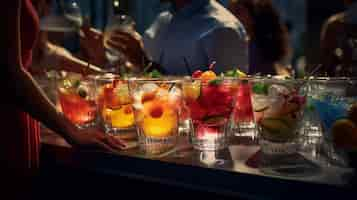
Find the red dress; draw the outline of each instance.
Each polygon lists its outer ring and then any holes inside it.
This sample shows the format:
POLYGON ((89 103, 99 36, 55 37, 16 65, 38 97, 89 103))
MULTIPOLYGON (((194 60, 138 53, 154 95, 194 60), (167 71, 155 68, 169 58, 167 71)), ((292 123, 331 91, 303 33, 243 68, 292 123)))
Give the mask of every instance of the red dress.
MULTIPOLYGON (((0 119, 2 123, 2 136, 0 142, 1 148, 4 148, 4 156, 6 167, 16 170, 21 170, 21 172, 28 173, 32 170, 38 168, 39 160, 40 132, 39 124, 26 113, 22 112, 17 106, 10 101, 5 104, 7 105, 2 105, 0 119)), ((32 61, 32 49, 34 46, 39 30, 39 19, 33 6, 30 0, 22 0, 21 19, 21 53, 23 66, 28 69, 32 61)))

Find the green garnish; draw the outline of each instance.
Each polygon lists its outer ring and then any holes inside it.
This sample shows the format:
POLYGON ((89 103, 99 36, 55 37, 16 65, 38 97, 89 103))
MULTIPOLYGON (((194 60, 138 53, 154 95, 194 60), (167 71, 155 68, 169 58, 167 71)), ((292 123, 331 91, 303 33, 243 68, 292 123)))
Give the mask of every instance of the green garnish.
POLYGON ((223 79, 213 79, 215 80, 210 80, 209 83, 211 85, 216 85, 214 86, 220 85, 223 81, 223 79))
POLYGON ((315 106, 312 104, 308 104, 306 107, 307 110, 310 111, 315 111, 315 106))
POLYGON ((74 84, 72 85, 74 88, 78 88, 80 86, 81 82, 80 80, 76 80, 72 83, 74 84))
POLYGON ((63 87, 67 89, 72 87, 72 84, 70 80, 66 79, 64 80, 63 81, 63 87))
POLYGON ((225 75, 225 76, 230 77, 238 77, 238 75, 237 70, 230 70, 226 72, 225 75))
POLYGON ((268 93, 268 85, 263 83, 256 83, 253 87, 252 89, 255 94, 260 94, 267 95, 268 93))
POLYGON ((160 78, 162 75, 159 71, 155 69, 154 71, 153 69, 153 71, 149 73, 149 76, 152 78, 160 78))

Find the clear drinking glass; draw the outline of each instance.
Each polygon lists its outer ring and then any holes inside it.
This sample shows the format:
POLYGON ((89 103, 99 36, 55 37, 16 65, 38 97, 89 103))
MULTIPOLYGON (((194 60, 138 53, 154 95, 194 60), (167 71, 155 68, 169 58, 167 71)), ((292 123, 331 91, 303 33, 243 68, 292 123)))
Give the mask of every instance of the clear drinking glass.
POLYGON ((135 31, 135 22, 130 16, 126 15, 114 15, 109 21, 109 22, 106 27, 104 33, 104 47, 106 51, 106 56, 110 64, 110 68, 116 72, 118 65, 119 67, 119 73, 124 74, 126 70, 123 66, 125 66, 126 62, 126 58, 124 54, 117 49, 112 46, 115 45, 121 45, 115 43, 117 42, 112 39, 116 37, 117 31, 131 33, 135 31))
POLYGON ((58 98, 60 103, 63 114, 75 125, 80 128, 86 128, 91 127, 96 125, 97 113, 97 108, 95 100, 95 82, 93 77, 85 77, 80 74, 64 72, 58 80, 57 85, 58 98))
POLYGON ((240 79, 239 82, 238 88, 235 105, 232 123, 232 127, 235 135, 238 136, 248 137, 254 140, 257 136, 256 131, 256 126, 254 121, 254 117, 252 105, 251 100, 251 84, 248 79, 240 79))
POLYGON ((173 149, 177 143, 180 107, 182 104, 182 91, 181 89, 182 85, 180 81, 176 80, 146 79, 130 79, 129 83, 130 93, 134 100, 133 106, 139 142, 139 145, 143 152, 149 155, 158 155, 169 151, 173 149))
POLYGON ((192 141, 194 148, 200 150, 211 151, 223 149, 227 147, 230 134, 230 120, 234 107, 235 95, 237 91, 238 79, 220 79, 208 81, 197 79, 188 80, 183 83, 183 95, 191 117, 193 126, 192 141))
POLYGON ((355 142, 353 139, 353 134, 357 135, 357 129, 353 128, 357 126, 357 117, 352 113, 356 113, 357 105, 357 79, 349 78, 327 78, 317 77, 309 81, 311 97, 311 101, 319 116, 323 127, 324 151, 327 155, 331 164, 343 166, 347 166, 348 164, 344 151, 340 151, 340 148, 336 148, 336 146, 355 145, 357 148, 357 136, 355 142))
POLYGON ((134 114, 132 106, 133 101, 129 93, 128 80, 123 79, 116 75, 110 74, 105 74, 107 75, 100 76, 96 78, 97 101, 100 121, 106 133, 120 136, 123 138, 130 137, 135 130, 135 125, 134 114))
POLYGON ((263 78, 258 78, 253 80, 252 93, 252 103, 259 136, 259 141, 262 153, 259 169, 265 173, 274 174, 279 174, 279 170, 283 168, 294 168, 295 163, 291 161, 298 150, 299 128, 305 106, 306 98, 304 91, 300 89, 304 85, 302 80, 282 80, 263 78))

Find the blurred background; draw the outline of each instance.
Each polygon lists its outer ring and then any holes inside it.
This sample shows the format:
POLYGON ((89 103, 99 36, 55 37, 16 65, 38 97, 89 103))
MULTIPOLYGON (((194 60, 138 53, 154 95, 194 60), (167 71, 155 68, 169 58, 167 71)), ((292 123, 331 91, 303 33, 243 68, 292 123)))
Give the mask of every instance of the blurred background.
MULTIPOLYGON (((273 0, 274 5, 281 15, 281 19, 288 29, 290 45, 292 49, 291 63, 294 69, 305 66, 309 67, 319 64, 320 37, 323 24, 329 17, 346 9, 342 0, 309 1, 305 0, 273 0)), ((98 29, 103 30, 109 19, 115 14, 123 13, 132 16, 136 23, 136 28, 139 33, 143 33, 145 29, 149 27, 159 13, 167 8, 167 6, 160 4, 160 0, 76 0, 82 11, 83 16, 88 18, 92 26, 98 29)), ((63 45, 72 52, 78 49, 79 43, 71 41, 63 45)), ((218 0, 223 6, 228 6, 229 0, 218 0)))

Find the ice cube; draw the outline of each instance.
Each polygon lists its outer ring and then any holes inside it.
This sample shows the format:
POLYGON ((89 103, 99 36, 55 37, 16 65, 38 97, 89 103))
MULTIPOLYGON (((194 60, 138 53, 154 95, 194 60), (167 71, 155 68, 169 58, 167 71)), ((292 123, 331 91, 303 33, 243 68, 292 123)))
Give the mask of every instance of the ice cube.
POLYGON ((144 93, 141 91, 137 91, 139 90, 135 91, 134 90, 133 97, 135 104, 137 102, 141 104, 142 100, 142 97, 144 93))
POLYGON ((284 97, 280 96, 275 96, 277 97, 271 98, 269 100, 269 104, 270 104, 269 108, 265 113, 266 117, 269 116, 274 116, 280 112, 284 105, 286 100, 285 101, 284 97))
POLYGON ((275 98, 273 97, 288 95, 290 92, 288 88, 282 85, 281 85, 273 84, 275 85, 271 85, 268 89, 268 96, 272 97, 275 98))
POLYGON ((169 95, 169 91, 168 93, 167 89, 165 89, 159 88, 156 93, 156 96, 159 97, 168 97, 169 95))
POLYGON ((173 88, 169 94, 169 100, 173 102, 176 102, 180 100, 182 96, 182 91, 178 88, 173 88))
POLYGON ((270 106, 270 102, 269 100, 270 98, 264 95, 254 95, 252 101, 253 99, 252 104, 253 107, 255 112, 261 112, 269 108, 270 106))
POLYGON ((117 95, 122 96, 129 96, 129 89, 127 84, 119 84, 119 86, 117 86, 115 90, 117 94, 117 95))
POLYGON ((135 108, 134 109, 138 110, 142 110, 144 108, 143 104, 139 102, 136 102, 131 105, 135 108))
POLYGON ((176 87, 172 87, 170 91, 169 92, 169 98, 175 100, 179 100, 177 99, 181 98, 182 94, 182 90, 180 88, 176 87))
POLYGON ((182 93, 181 89, 177 88, 178 87, 173 87, 172 89, 171 87, 170 93, 171 95, 180 96, 182 95, 182 93))
POLYGON ((144 93, 152 92, 158 89, 159 87, 154 83, 148 83, 144 84, 141 88, 144 93))

